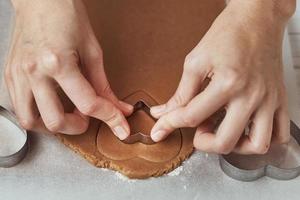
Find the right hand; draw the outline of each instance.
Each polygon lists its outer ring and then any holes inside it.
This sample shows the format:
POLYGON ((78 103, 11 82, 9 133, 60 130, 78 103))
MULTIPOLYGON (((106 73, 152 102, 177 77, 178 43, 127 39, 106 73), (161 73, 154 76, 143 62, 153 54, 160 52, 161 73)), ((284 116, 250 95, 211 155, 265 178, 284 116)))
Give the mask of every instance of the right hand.
POLYGON ((132 106, 121 101, 115 96, 111 89, 104 71, 102 53, 101 47, 99 45, 89 22, 84 6, 81 1, 65 0, 30 0, 26 1, 12 0, 14 6, 16 11, 15 22, 15 26, 5 72, 6 82, 14 109, 20 123, 25 129, 33 129, 41 116, 46 127, 52 132, 58 132, 68 134, 79 134, 85 132, 88 126, 89 116, 96 118, 103 121, 110 126, 114 133, 121 139, 125 139, 130 133, 129 126, 124 116, 130 114, 133 110, 132 106), (59 85, 76 107, 73 113, 65 113, 62 103, 57 93, 57 86, 59 85))

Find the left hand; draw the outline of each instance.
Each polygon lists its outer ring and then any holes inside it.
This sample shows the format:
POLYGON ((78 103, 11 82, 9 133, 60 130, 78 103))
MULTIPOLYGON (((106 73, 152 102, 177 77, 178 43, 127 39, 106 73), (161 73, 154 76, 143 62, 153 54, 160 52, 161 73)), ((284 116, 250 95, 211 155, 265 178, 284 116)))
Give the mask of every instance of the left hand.
POLYGON ((205 36, 186 58, 182 77, 176 92, 172 98, 165 104, 151 108, 152 115, 159 119, 151 131, 151 136, 154 141, 161 141, 175 129, 185 127, 198 127, 194 139, 194 145, 197 149, 205 151, 226 154, 233 151, 244 154, 262 154, 268 151, 271 141, 285 143, 289 141, 289 119, 286 93, 283 79, 282 46, 284 27, 287 20, 278 12, 273 13, 276 5, 272 5, 272 1, 247 1, 233 0, 215 21, 205 36), (226 108, 226 115, 215 134, 213 132, 213 128, 208 118, 222 107, 226 108), (208 86, 201 92, 205 78, 211 78, 208 86), (245 129, 250 121, 250 131, 248 135, 243 134, 245 129))

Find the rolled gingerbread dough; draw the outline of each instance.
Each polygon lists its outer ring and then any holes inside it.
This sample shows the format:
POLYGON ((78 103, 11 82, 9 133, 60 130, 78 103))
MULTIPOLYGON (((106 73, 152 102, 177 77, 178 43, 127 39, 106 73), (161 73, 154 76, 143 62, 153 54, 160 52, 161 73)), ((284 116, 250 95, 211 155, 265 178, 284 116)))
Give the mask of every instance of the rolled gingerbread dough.
MULTIPOLYGON (((217 16, 223 9, 225 5, 222 0, 140 0, 84 0, 92 25, 104 52, 104 59, 105 69, 113 90, 119 98, 133 104, 142 99, 150 105, 165 103, 175 91, 181 76, 185 57, 201 39, 217 16)), ((78 136, 72 136, 57 134, 66 145, 83 156, 96 166, 116 170, 131 178, 145 178, 153 176, 159 176, 172 170, 191 154, 193 150, 193 129, 178 129, 165 140, 156 144, 148 145, 140 143, 126 144, 117 139, 106 125, 93 118, 86 133, 78 136)), ((141 110, 134 113, 128 120, 132 131, 142 131, 148 133, 155 122, 145 113, 141 110)))

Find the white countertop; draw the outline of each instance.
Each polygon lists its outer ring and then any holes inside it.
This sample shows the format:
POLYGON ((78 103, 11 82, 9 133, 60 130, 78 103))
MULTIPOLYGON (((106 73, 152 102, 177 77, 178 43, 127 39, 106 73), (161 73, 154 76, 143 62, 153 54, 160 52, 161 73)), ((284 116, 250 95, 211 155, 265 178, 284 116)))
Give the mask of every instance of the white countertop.
MULTIPOLYGON (((287 199, 291 200, 300 198, 300 177, 289 181, 278 181, 265 177, 253 182, 240 182, 227 177, 221 170, 218 163, 218 156, 197 152, 179 168, 168 175, 158 178, 153 178, 146 180, 128 180, 112 171, 108 170, 99 169, 91 165, 80 156, 76 154, 62 144, 52 135, 35 134, 30 136, 30 149, 28 154, 23 162, 13 168, 5 169, 0 169, 0 200, 35 199, 60 199, 69 200, 84 199, 88 200, 93 199, 176 199, 232 199, 270 199, 274 200, 279 199, 287 199)), ((289 44, 285 43, 285 53, 286 77, 291 109, 292 113, 292 118, 300 120, 299 98, 295 95, 297 90, 290 55, 289 44)), ((3 66, 4 58, 8 45, 9 26, 11 21, 11 11, 9 0, 0 0, 0 65, 3 66)), ((0 97, 0 101, 5 104, 8 96, 2 91, 0 97)))

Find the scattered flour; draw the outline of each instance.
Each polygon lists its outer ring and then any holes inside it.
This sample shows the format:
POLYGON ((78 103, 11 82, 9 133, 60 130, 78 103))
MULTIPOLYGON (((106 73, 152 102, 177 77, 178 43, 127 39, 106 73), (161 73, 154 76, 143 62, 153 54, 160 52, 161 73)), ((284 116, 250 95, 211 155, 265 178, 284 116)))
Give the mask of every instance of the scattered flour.
MULTIPOLYGON (((135 182, 138 180, 136 179, 130 179, 122 174, 118 172, 115 172, 115 176, 116 176, 118 180, 129 182, 135 182)), ((180 166, 178 167, 174 170, 167 174, 167 176, 178 176, 183 170, 183 166, 180 166)))
POLYGON ((115 172, 116 177, 120 180, 126 182, 124 181, 129 182, 135 182, 138 180, 134 179, 130 179, 122 174, 118 172, 115 172))
POLYGON ((108 168, 100 168, 103 172, 110 171, 108 168))
POLYGON ((169 176, 178 176, 183 170, 183 166, 180 166, 178 167, 174 170, 167 174, 169 176))
MULTIPOLYGON (((178 167, 172 171, 165 175, 168 176, 178 176, 183 170, 183 165, 190 165, 191 160, 195 159, 199 159, 200 157, 200 152, 196 152, 188 159, 183 162, 181 166, 178 167)), ((115 172, 116 177, 120 180, 130 182, 135 182, 138 180, 136 179, 130 179, 118 172, 115 172)), ((192 169, 189 169, 189 167, 185 170, 187 173, 191 173, 192 169)), ((205 155, 206 159, 207 157, 208 159, 209 155, 207 152, 205 155)), ((183 185, 185 191, 187 188, 187 186, 185 185, 183 185)))

